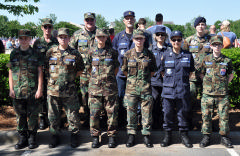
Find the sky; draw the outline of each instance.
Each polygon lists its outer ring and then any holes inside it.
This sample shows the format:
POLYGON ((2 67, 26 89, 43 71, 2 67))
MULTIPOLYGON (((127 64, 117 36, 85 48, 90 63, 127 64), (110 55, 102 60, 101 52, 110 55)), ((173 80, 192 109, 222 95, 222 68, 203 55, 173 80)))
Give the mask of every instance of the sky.
POLYGON ((95 12, 96 14, 100 14, 105 17, 108 22, 112 22, 116 19, 120 19, 125 11, 131 10, 135 12, 136 20, 143 17, 148 17, 154 21, 156 13, 162 13, 165 21, 171 21, 175 24, 181 25, 185 25, 187 22, 191 22, 195 17, 202 16, 206 18, 208 25, 212 25, 218 20, 222 21, 227 19, 235 21, 240 19, 240 14, 239 10, 240 6, 240 0, 230 0, 228 1, 218 0, 164 0, 166 1, 158 0, 96 0, 40 0, 40 3, 33 3, 39 7, 39 12, 34 14, 34 15, 14 16, 6 11, 0 10, 0 15, 4 15, 8 17, 9 20, 18 20, 22 24, 29 22, 39 23, 39 19, 47 17, 50 14, 55 14, 57 18, 57 22, 63 21, 76 23, 77 24, 83 24, 83 14, 86 12, 95 12))

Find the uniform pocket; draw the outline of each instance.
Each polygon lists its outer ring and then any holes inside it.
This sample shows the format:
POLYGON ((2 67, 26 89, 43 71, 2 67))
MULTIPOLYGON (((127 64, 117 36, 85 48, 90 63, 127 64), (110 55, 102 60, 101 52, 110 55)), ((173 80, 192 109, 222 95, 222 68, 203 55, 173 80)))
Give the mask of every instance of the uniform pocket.
POLYGON ((130 76, 135 75, 136 75, 137 69, 137 62, 128 62, 128 71, 129 75, 132 75, 130 76))

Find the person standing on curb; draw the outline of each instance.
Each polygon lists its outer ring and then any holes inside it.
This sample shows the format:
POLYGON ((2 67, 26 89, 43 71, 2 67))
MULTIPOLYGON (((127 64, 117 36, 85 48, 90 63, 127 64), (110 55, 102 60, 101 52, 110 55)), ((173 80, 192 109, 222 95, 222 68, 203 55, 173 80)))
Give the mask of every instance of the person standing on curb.
POLYGON ((65 28, 60 28, 58 31, 58 38, 59 46, 53 47, 47 51, 46 58, 46 69, 48 73, 49 78, 47 88, 48 113, 48 117, 50 122, 50 128, 49 130, 51 134, 51 139, 49 144, 49 148, 54 148, 59 145, 60 126, 61 118, 61 111, 64 106, 68 120, 69 126, 72 130, 71 135, 71 147, 75 148, 79 145, 79 141, 80 121, 79 109, 80 107, 76 87, 75 82, 75 78, 79 76, 84 69, 84 65, 83 60, 81 56, 77 50, 73 49, 69 46, 68 46, 70 39, 69 33, 69 29, 65 28))
POLYGON ((210 145, 210 135, 212 132, 212 120, 214 108, 216 107, 218 112, 219 118, 219 126, 220 130, 219 133, 221 136, 221 143, 228 148, 233 148, 232 143, 228 137, 229 131, 229 109, 230 107, 228 91, 228 84, 232 81, 233 77, 233 73, 234 73, 231 59, 220 53, 223 46, 223 38, 220 36, 215 36, 210 39, 211 44, 210 46, 214 53, 205 57, 200 68, 201 74, 201 78, 203 78, 203 95, 201 101, 202 118, 203 122, 201 131, 203 135, 203 137, 199 145, 203 148, 210 145))
POLYGON ((90 119, 90 132, 93 139, 92 144, 92 148, 97 148, 100 146, 99 137, 101 135, 100 126, 100 122, 99 120, 102 109, 105 109, 107 114, 108 119, 107 124, 108 122, 108 128, 107 132, 109 139, 108 148, 115 148, 117 144, 115 139, 117 130, 118 106, 118 94, 116 76, 119 67, 118 56, 118 52, 112 49, 111 45, 106 44, 107 39, 109 36, 106 29, 97 29, 95 37, 97 41, 97 46, 90 49, 89 54, 89 63, 91 71, 89 83, 89 97, 90 119))
MULTIPOLYGON (((53 21, 49 18, 44 18, 43 20, 42 18, 42 23, 41 28, 43 32, 43 36, 35 41, 33 45, 33 48, 37 50, 41 55, 43 60, 43 62, 45 62, 46 56, 46 52, 52 47, 58 45, 58 42, 56 38, 52 36, 51 31, 52 33, 53 27, 53 21)), ((45 66, 43 66, 43 74, 44 72, 43 79, 43 97, 39 100, 40 104, 42 107, 42 109, 39 114, 40 120, 39 125, 39 129, 42 130, 46 129, 48 126, 49 125, 48 116, 47 111, 48 113, 47 104, 47 84, 48 78, 46 77, 45 66)))
POLYGON ((36 140, 36 136, 38 128, 38 114, 40 110, 41 106, 37 101, 42 95, 43 75, 42 68, 43 62, 42 62, 40 53, 39 53, 30 47, 31 38, 29 30, 25 29, 21 29, 18 33, 20 45, 20 47, 13 50, 10 55, 10 61, 8 65, 9 69, 9 86, 10 90, 9 95, 13 101, 13 106, 16 113, 17 119, 17 130, 19 134, 19 142, 15 145, 15 149, 20 149, 24 148, 28 146, 30 150, 38 147, 36 140))
POLYGON ((145 35, 143 30, 138 29, 133 31, 133 42, 135 43, 135 47, 124 54, 123 63, 121 68, 124 74, 127 78, 126 89, 126 93, 124 97, 124 104, 127 108, 127 119, 128 123, 127 127, 128 139, 125 147, 130 147, 134 146, 135 142, 135 136, 137 132, 137 122, 138 124, 137 117, 138 103, 141 102, 142 126, 143 126, 142 130, 143 140, 144 144, 149 148, 154 147, 150 139, 151 132, 152 118, 152 103, 151 78, 154 74, 157 69, 154 55, 148 50, 144 46, 145 39, 145 35))
POLYGON ((163 127, 165 134, 163 141, 160 145, 163 147, 169 146, 172 141, 172 132, 174 125, 174 118, 177 113, 178 120, 178 127, 182 143, 188 148, 192 148, 193 146, 188 136, 189 126, 189 118, 188 116, 191 111, 190 100, 190 89, 189 78, 194 71, 195 70, 194 65, 194 61, 192 55, 187 51, 182 50, 181 46, 183 37, 182 33, 179 31, 173 31, 170 37, 170 41, 172 45, 171 49, 164 52, 162 59, 161 69, 160 70, 163 76, 163 88, 162 92, 163 104, 164 122, 163 127))

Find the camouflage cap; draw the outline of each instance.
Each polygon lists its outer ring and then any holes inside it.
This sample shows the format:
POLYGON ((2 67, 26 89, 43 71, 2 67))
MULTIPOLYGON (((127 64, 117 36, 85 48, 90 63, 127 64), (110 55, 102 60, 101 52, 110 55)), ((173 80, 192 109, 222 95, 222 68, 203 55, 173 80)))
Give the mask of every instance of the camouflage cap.
POLYGON ((59 28, 58 31, 58 36, 63 35, 68 35, 69 37, 69 29, 67 28, 59 28))
POLYGON ((137 29, 133 31, 133 38, 139 38, 137 37, 145 38, 144 31, 140 29, 137 29))
POLYGON ((30 30, 26 29, 20 29, 18 32, 18 37, 25 36, 31 36, 30 33, 31 33, 30 30))
POLYGON ((96 35, 94 36, 104 36, 108 37, 108 34, 107 29, 97 29, 96 31, 96 35))
POLYGON ((223 37, 219 35, 218 35, 211 37, 210 42, 211 44, 218 43, 223 44, 223 37))
POLYGON ((84 14, 84 19, 91 18, 95 19, 95 13, 89 12, 88 12, 84 14))
POLYGON ((48 18, 44 18, 43 20, 42 18, 42 26, 47 25, 53 25, 53 23, 52 19, 48 18))

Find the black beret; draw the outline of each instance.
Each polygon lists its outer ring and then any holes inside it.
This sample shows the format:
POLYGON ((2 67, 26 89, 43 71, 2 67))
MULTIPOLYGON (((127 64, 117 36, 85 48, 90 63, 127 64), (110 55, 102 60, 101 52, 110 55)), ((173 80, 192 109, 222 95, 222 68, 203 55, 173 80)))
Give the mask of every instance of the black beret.
POLYGON ((196 18, 196 19, 194 23, 194 27, 195 27, 200 23, 202 22, 206 24, 206 19, 203 17, 200 17, 196 18))

